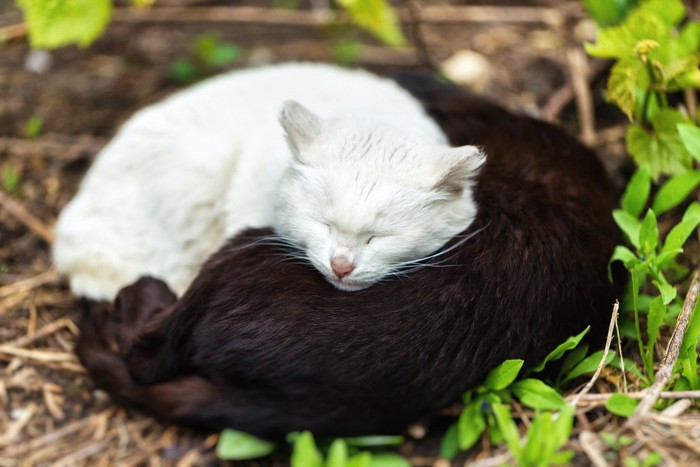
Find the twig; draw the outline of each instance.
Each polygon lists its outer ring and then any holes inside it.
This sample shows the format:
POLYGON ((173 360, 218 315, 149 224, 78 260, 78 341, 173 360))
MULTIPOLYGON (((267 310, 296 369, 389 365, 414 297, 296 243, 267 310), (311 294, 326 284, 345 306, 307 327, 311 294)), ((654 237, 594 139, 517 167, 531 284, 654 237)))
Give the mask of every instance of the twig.
POLYGON ((695 93, 695 89, 684 89, 684 97, 688 111, 689 115, 693 121, 697 121, 697 98, 695 93))
POLYGON ((584 51, 580 48, 570 48, 567 53, 567 59, 569 67, 571 84, 574 93, 580 126, 581 136, 582 141, 589 145, 594 145, 596 136, 595 133, 595 119, 593 109, 593 101, 587 78, 589 76, 588 63, 584 51))
POLYGON ((6 457, 19 459, 24 454, 35 450, 41 447, 50 445, 55 442, 80 430, 89 425, 95 423, 97 419, 113 412, 112 407, 104 411, 91 416, 68 424, 60 428, 33 439, 25 443, 19 444, 7 449, 3 454, 6 457))
POLYGON ((23 347, 28 345, 35 341, 52 334, 58 330, 64 328, 68 328, 72 333, 76 335, 78 334, 78 330, 75 324, 70 320, 66 318, 62 318, 48 324, 37 331, 34 334, 25 336, 14 340, 2 343, 2 345, 10 347, 23 347))
MULTIPOLYGON (((557 120, 560 114, 563 110, 575 97, 571 82, 568 82, 552 93, 548 101, 542 108, 539 115, 543 119, 552 122, 557 120)), ((611 66, 612 62, 608 60, 603 61, 599 60, 593 60, 590 64, 586 78, 587 83, 594 82, 611 66)))
POLYGON ((582 431, 579 436, 579 440, 581 447, 592 463, 596 467, 606 467, 609 466, 598 447, 601 443, 598 437, 592 431, 582 431))
POLYGON ((670 406, 661 411, 661 415, 672 417, 678 417, 689 408, 692 406, 691 400, 687 398, 684 398, 677 401, 670 406))
POLYGON ((679 315, 666 352, 659 369, 655 375, 655 381, 637 407, 635 411, 625 424, 623 428, 631 428, 638 424, 647 414, 657 400, 664 389, 670 380, 678 357, 685 333, 697 301, 700 288, 700 270, 696 270, 679 315))
POLYGON ((30 291, 35 288, 57 280, 59 275, 55 269, 51 268, 50 269, 33 277, 15 282, 15 283, 0 287, 0 299, 8 297, 17 293, 30 291))
MULTIPOLYGON (((474 22, 482 23, 486 22, 509 23, 539 23, 557 27, 562 25, 569 15, 565 15, 557 8, 522 6, 474 6, 442 5, 426 6, 421 9, 421 16, 423 21, 437 23, 474 22)), ((405 11, 399 11, 400 17, 404 20, 407 16, 405 11)))
MULTIPOLYGON (((700 390, 692 390, 688 391, 664 391, 659 394, 659 399, 700 399, 700 390)), ((609 393, 605 394, 586 394, 579 397, 579 403, 590 403, 605 402, 612 397, 616 393, 609 393)), ((637 392, 629 392, 624 395, 630 398, 641 400, 647 395, 647 391, 639 391, 637 392)), ((572 400, 580 395, 577 394, 576 395, 572 395, 566 398, 568 400, 572 400)))
MULTIPOLYGON (((320 16, 318 12, 305 10, 282 10, 263 7, 241 6, 224 6, 220 7, 156 7, 141 11, 129 8, 116 8, 112 20, 120 22, 196 22, 201 21, 214 22, 272 24, 299 26, 317 26, 327 24, 332 15, 320 16)), ((576 16, 576 12, 565 14, 555 8, 522 6, 518 7, 441 5, 427 5, 421 8, 421 18, 423 22, 438 23, 486 22, 509 23, 539 23, 557 27, 563 25, 567 18, 576 16)), ((397 12, 401 20, 410 21, 410 12, 405 8, 398 8, 397 12)))
POLYGON ((615 329, 617 342, 617 347, 620 360, 620 368, 622 376, 623 382, 623 393, 627 393, 628 390, 627 383, 625 367, 624 358, 621 345, 621 341, 619 328, 619 324, 616 320, 615 325, 615 329))
POLYGON ((15 39, 24 37, 27 33, 27 29, 25 23, 17 23, 19 24, 14 24, 1 28, 0 29, 0 41, 7 41, 15 39))
POLYGON ((285 10, 259 7, 237 6, 225 7, 156 7, 143 10, 138 10, 131 8, 116 8, 111 21, 122 22, 197 22, 201 21, 210 22, 271 24, 294 26, 319 26, 327 23, 327 18, 321 18, 316 12, 301 10, 285 10))
POLYGON ((78 358, 73 353, 56 351, 29 350, 27 349, 16 348, 4 345, 0 345, 0 353, 13 356, 48 362, 69 362, 76 363, 78 358))
POLYGON ((418 56, 421 62, 428 68, 433 71, 437 71, 439 69, 429 52, 423 31, 421 19, 421 9, 418 4, 417 0, 406 0, 408 14, 410 21, 410 27, 412 39, 418 56))
POLYGON ((22 204, 14 200, 2 190, 0 188, 0 207, 4 208, 6 211, 27 227, 38 236, 49 244, 52 244, 54 240, 53 232, 48 228, 36 217, 29 212, 22 204))
POLYGON ((0 150, 4 150, 14 154, 25 155, 30 155, 41 154, 43 157, 60 159, 70 162, 84 157, 93 156, 106 145, 108 140, 105 138, 83 135, 78 136, 72 135, 50 133, 31 140, 18 138, 0 137, 0 150))
POLYGON ((575 407, 581 398, 587 393, 588 393, 595 383, 599 376, 605 364, 610 348, 613 335, 614 324, 616 323, 619 309, 619 302, 616 300, 613 306, 612 314, 603 355, 596 371, 590 380, 578 394, 572 399, 571 404, 575 407))

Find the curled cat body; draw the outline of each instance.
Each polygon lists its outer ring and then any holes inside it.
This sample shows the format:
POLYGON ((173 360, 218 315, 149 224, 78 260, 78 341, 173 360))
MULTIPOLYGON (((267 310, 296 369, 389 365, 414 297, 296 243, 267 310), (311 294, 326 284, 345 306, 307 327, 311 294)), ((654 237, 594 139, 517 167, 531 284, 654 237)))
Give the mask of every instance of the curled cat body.
POLYGON ((179 93, 134 115, 98 156, 77 193, 58 219, 53 257, 58 269, 69 276, 73 293, 96 300, 112 300, 120 288, 145 275, 162 278, 179 296, 187 287, 202 263, 228 239, 246 228, 273 226, 277 234, 259 241, 292 245, 296 255, 314 266, 337 288, 350 291, 363 289, 392 274, 399 274, 435 251, 470 225, 477 211, 470 193, 473 179, 485 157, 475 146, 449 148, 446 138, 415 98, 391 81, 360 71, 352 71, 322 64, 292 63, 224 74, 179 93))
POLYGON ((455 249, 397 280, 388 280, 351 294, 330 286, 309 264, 280 260, 291 250, 264 242, 270 230, 251 230, 235 237, 208 259, 187 291, 179 300, 160 279, 144 278, 122 290, 113 306, 102 304, 86 307, 76 351, 95 383, 116 401, 143 409, 163 420, 215 431, 230 427, 265 437, 283 439, 288 432, 310 430, 317 436, 346 436, 400 432, 410 423, 430 415, 458 399, 464 391, 481 383, 489 370, 506 359, 523 358, 526 366, 535 365, 566 338, 590 326, 591 344, 602 345, 614 298, 619 297, 624 281, 608 282, 608 261, 618 240, 611 212, 612 197, 603 168, 595 153, 560 129, 528 117, 513 114, 479 98, 433 80, 415 77, 403 81, 456 145, 478 144, 488 155, 472 191, 479 210, 471 226, 449 243, 455 249))

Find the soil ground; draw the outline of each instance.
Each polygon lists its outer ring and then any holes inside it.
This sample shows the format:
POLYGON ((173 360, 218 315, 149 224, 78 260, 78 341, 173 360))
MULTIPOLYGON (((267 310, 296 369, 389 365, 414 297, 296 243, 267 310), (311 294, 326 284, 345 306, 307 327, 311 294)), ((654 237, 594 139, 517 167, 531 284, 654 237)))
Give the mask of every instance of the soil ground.
MULTIPOLYGON (((197 465, 218 463, 213 452, 217 434, 198 434, 177 427, 164 426, 143 415, 118 408, 94 386, 72 353, 79 306, 50 264, 51 229, 60 210, 70 200, 93 157, 131 113, 185 86, 169 77, 170 66, 177 58, 190 57, 194 39, 203 32, 218 31, 222 42, 234 42, 244 49, 243 59, 228 69, 289 60, 332 61, 335 42, 348 33, 344 28, 265 23, 265 14, 244 22, 233 20, 199 21, 183 13, 167 19, 156 14, 162 7, 181 6, 205 11, 215 5, 270 7, 271 1, 228 2, 159 0, 153 10, 141 14, 120 10, 104 35, 87 49, 68 47, 51 53, 51 66, 40 74, 25 69, 30 50, 22 33, 0 44, 0 169, 3 180, 0 205, 0 407, 0 465, 197 465), (41 119, 41 130, 27 135, 30 119, 41 119)), ((483 75, 471 87, 513 109, 534 114, 550 114, 574 133, 578 132, 575 108, 565 90, 572 71, 566 53, 592 37, 592 29, 578 2, 552 0, 500 2, 474 2, 488 7, 483 14, 450 21, 425 20, 422 24, 423 38, 432 61, 439 64, 460 50, 472 50, 486 60, 483 75), (514 6, 526 6, 528 15, 512 15, 514 6), (557 105, 557 97, 564 97, 565 106, 557 105)), ((600 86, 594 82, 594 101, 599 127, 593 143, 600 150, 613 178, 621 179, 623 119, 600 99, 600 86)), ((399 51, 390 49, 361 34, 356 36, 364 45, 355 64, 386 75, 425 68, 414 48, 399 51)), ((443 465, 437 459, 438 442, 449 419, 444 414, 411 429, 399 451, 417 465, 443 465)), ((7 2, 0 1, 0 28, 22 23, 20 17, 7 2)), ((489 449, 476 449, 462 456, 462 460, 489 457, 489 449)), ((459 2, 422 2, 434 9, 459 2)), ((284 455, 258 464, 285 463, 284 455)), ((301 11, 309 18, 308 4, 301 2, 301 11)))

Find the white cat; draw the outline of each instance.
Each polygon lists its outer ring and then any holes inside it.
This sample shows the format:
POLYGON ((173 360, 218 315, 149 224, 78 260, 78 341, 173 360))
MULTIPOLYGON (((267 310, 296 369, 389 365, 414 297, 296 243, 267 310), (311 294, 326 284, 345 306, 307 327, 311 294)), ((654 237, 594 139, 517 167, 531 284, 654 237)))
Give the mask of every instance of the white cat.
POLYGON ((470 225, 477 211, 470 192, 474 177, 485 156, 475 147, 448 148, 445 137, 414 98, 393 82, 362 71, 350 71, 327 65, 293 63, 230 73, 211 79, 136 113, 97 158, 76 195, 59 217, 53 254, 58 270, 68 275, 73 293, 95 299, 113 299, 120 288, 147 274, 161 278, 179 294, 185 290, 203 261, 229 238, 247 227, 273 226, 284 241, 299 248, 305 258, 337 288, 359 291, 431 254, 470 225), (290 99, 303 102, 323 118, 290 99))

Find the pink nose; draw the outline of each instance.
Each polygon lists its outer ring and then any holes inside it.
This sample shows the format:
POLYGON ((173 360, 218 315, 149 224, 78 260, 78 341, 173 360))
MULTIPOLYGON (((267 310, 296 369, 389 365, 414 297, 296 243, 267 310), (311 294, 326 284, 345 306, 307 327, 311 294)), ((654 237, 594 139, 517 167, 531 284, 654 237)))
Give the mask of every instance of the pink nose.
POLYGON ((332 269, 335 274, 339 279, 344 277, 351 273, 355 269, 355 264, 348 259, 347 257, 343 256, 333 256, 330 263, 332 269))

